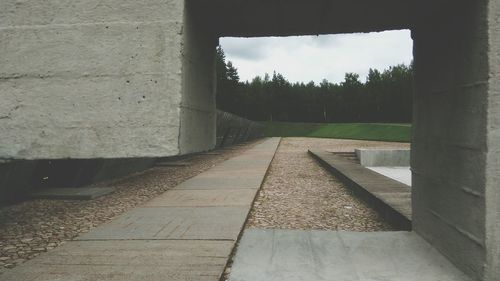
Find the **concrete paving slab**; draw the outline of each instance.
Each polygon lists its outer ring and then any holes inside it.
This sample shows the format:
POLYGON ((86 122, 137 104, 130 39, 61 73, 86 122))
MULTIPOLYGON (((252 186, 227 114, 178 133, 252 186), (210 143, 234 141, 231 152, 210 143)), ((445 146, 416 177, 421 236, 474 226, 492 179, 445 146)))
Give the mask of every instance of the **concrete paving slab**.
POLYGON ((212 207, 235 206, 250 206, 254 200, 257 190, 252 189, 230 190, 219 190, 171 190, 145 204, 144 207, 186 207, 190 206, 195 207, 212 207))
POLYGON ((21 281, 25 280, 48 281, 62 280, 66 281, 99 280, 125 281, 130 280, 143 280, 154 281, 158 280, 185 281, 189 280, 218 281, 233 246, 233 241, 199 241, 195 240, 183 241, 162 240, 160 241, 80 241, 70 242, 56 249, 5 273, 0 276, 1 281, 21 281))
POLYGON ((248 165, 247 163, 237 162, 225 162, 223 163, 218 165, 210 170, 210 171, 215 172, 223 171, 224 172, 230 172, 234 174, 244 174, 249 172, 258 173, 261 175, 265 175, 268 166, 259 164, 260 165, 248 165))
POLYGON ((109 223, 100 226, 88 233, 77 238, 77 240, 129 239, 143 239, 147 240, 164 239, 197 239, 236 240, 243 226, 250 208, 245 206, 243 207, 171 207, 137 208, 132 210, 120 216, 109 223))
POLYGON ((173 189, 256 189, 260 188, 264 176, 235 178, 236 177, 211 177, 199 176, 190 179, 182 183, 173 189))
POLYGON ((212 169, 206 172, 199 176, 201 178, 217 178, 238 179, 244 179, 248 180, 248 179, 261 177, 265 175, 265 171, 261 169, 257 170, 258 169, 250 169, 248 168, 246 169, 240 173, 236 173, 232 170, 223 170, 219 169, 215 170, 216 169, 212 169))
POLYGON ((248 229, 244 233, 236 254, 229 281, 327 281, 373 281, 377 280, 390 281, 471 281, 436 250, 416 234, 409 232, 383 232, 367 233, 303 230, 272 230, 248 229))
POLYGON ((97 198, 111 193, 115 191, 115 188, 109 187, 81 187, 79 188, 52 188, 44 189, 31 195, 32 198, 43 199, 71 200, 89 200, 97 198))
POLYGON ((256 155, 251 157, 244 157, 234 162, 227 161, 193 178, 190 184, 208 181, 213 188, 205 190, 178 189, 168 191, 157 199, 147 203, 145 207, 136 208, 123 214, 112 221, 102 225, 66 244, 39 256, 5 273, 0 273, 0 280, 42 281, 57 280, 81 281, 88 280, 135 280, 204 281, 214 281, 219 280, 232 249, 249 213, 252 201, 263 179, 279 143, 280 138, 270 138, 241 155, 256 155), (223 172, 236 166, 237 170, 223 172), (238 187, 251 185, 252 189, 238 187))

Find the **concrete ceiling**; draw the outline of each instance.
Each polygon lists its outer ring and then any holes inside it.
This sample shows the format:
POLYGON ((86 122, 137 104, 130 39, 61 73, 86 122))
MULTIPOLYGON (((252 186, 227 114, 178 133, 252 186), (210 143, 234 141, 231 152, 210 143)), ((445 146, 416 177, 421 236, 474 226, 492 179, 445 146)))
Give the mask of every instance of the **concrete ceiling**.
POLYGON ((207 23, 213 25, 214 31, 220 37, 230 36, 239 37, 308 35, 365 32, 370 32, 387 30, 410 29, 417 19, 441 9, 448 0, 423 0, 419 1, 413 0, 250 0, 190 0, 198 13, 207 23))

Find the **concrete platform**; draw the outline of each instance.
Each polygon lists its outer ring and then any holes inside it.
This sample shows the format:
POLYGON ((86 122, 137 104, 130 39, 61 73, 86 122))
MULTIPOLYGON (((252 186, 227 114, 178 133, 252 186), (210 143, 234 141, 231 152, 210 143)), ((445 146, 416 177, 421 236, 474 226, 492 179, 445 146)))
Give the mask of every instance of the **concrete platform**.
POLYGON ((257 177, 245 177, 243 174, 241 178, 235 178, 233 173, 228 173, 229 178, 225 176, 216 177, 206 176, 197 177, 190 179, 179 185, 174 189, 257 189, 260 187, 263 178, 257 177))
POLYGON ((121 241, 83 241, 71 242, 53 250, 0 275, 0 280, 19 281, 52 281, 59 280, 63 281, 104 280, 120 281, 153 280, 185 281, 186 280, 217 281, 226 264, 227 257, 230 253, 233 246, 233 241, 198 241, 194 240, 178 241, 172 240, 150 241, 139 241, 123 240, 121 241))
POLYGON ((107 239, 118 240, 130 240, 185 239, 197 239, 236 240, 245 221, 249 210, 249 206, 244 207, 172 207, 136 208, 120 216, 109 223, 99 226, 88 233, 80 236, 75 240, 103 240, 107 239))
POLYGON ((41 199, 46 199, 69 200, 89 200, 97 198, 111 193, 115 191, 115 189, 111 187, 83 187, 79 188, 51 188, 42 190, 31 195, 32 198, 41 199))
POLYGON ((354 192, 358 196, 370 205, 387 221, 392 225, 399 230, 411 230, 411 220, 412 216, 411 201, 411 190, 407 185, 392 179, 366 168, 354 161, 335 154, 330 152, 315 150, 309 150, 310 154, 331 172, 345 182, 354 192))
POLYGON ((145 205, 145 207, 191 207, 195 206, 200 207, 213 207, 236 206, 247 206, 251 205, 258 190, 250 189, 233 190, 229 189, 215 190, 171 190, 164 194, 152 200, 145 205))
POLYGON ((189 184, 183 184, 187 188, 170 190, 143 206, 130 210, 108 223, 102 225, 53 250, 43 254, 13 269, 0 274, 0 281, 46 281, 61 280, 68 281, 101 280, 124 281, 129 280, 168 281, 219 281, 228 259, 247 218, 251 205, 277 149, 280 138, 270 138, 241 154, 191 179, 189 184), (241 162, 248 162, 250 158, 253 164, 247 167, 240 165, 237 170, 226 170, 233 165, 224 164, 230 161, 241 162), (209 186, 203 186, 199 189, 190 189, 192 182, 201 185, 207 181, 209 186), (241 189, 241 182, 246 187, 241 189))
POLYGON ((303 230, 271 230, 247 229, 244 234, 238 248, 230 276, 229 281, 380 281, 471 281, 436 250, 416 234, 409 232, 381 232, 367 233, 303 230))

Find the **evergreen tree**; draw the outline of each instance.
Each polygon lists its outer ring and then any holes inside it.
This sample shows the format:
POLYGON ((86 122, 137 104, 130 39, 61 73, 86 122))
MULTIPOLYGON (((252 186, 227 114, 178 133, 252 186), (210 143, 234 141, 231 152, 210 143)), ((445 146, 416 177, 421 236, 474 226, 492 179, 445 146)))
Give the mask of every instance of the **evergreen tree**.
POLYGON ((259 121, 327 122, 411 122, 412 111, 413 73, 413 66, 399 65, 394 66, 381 72, 375 69, 370 69, 365 83, 361 82, 359 75, 355 73, 346 73, 344 80, 340 84, 332 83, 325 79, 317 85, 312 81, 306 84, 302 82, 291 84, 282 74, 274 72, 272 76, 266 73, 263 77, 257 76, 250 82, 241 82, 237 69, 230 61, 226 61, 226 57, 220 45, 216 50, 217 56, 217 107, 222 110, 234 113, 238 115, 259 121))

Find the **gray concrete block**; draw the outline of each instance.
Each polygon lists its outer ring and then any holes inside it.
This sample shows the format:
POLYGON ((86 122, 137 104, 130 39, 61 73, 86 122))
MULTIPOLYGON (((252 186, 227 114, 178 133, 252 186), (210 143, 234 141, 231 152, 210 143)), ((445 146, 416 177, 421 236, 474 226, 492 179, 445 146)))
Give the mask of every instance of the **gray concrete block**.
POLYGON ((472 281, 468 277, 456 268, 443 256, 429 244, 415 234, 408 232, 387 232, 365 233, 322 231, 282 230, 271 230, 249 229, 244 234, 238 248, 230 276, 230 281, 254 281, 258 280, 275 281, 324 281, 328 280, 343 281, 370 281, 374 280, 395 281, 472 281))
POLYGON ((97 4, 91 3, 85 0, 73 0, 71 5, 66 5, 59 0, 50 0, 43 2, 28 2, 20 3, 15 0, 6 0, 2 2, 2 9, 0 9, 0 27, 43 25, 80 24, 100 22, 138 22, 151 21, 182 20, 182 13, 178 13, 183 9, 184 1, 145 0, 140 3, 134 0, 104 0, 97 4))
POLYGON ((405 166, 410 167, 410 149, 355 149, 356 155, 360 162, 360 164, 366 167, 391 166, 397 166, 401 167, 405 166))
POLYGON ((187 240, 191 239, 232 240, 236 240, 244 223, 249 211, 249 206, 243 206, 241 207, 168 207, 136 208, 122 215, 110 222, 94 229, 88 233, 78 237, 77 240, 89 240, 118 239, 125 240, 146 239, 150 240, 167 239, 176 239, 187 240))
POLYGON ((176 281, 218 281, 233 246, 233 241, 200 241, 196 240, 180 241, 132 241, 80 241, 70 242, 21 265, 0 275, 0 281, 52 281, 56 280, 73 281, 107 280, 112 281, 140 280, 157 281, 169 280, 176 281))
POLYGON ((31 198, 46 199, 71 200, 89 200, 97 198, 111 193, 115 191, 115 188, 111 187, 82 187, 78 188, 49 188, 32 194, 31 198))
POLYGON ((189 206, 198 207, 212 207, 235 206, 250 206, 258 190, 251 189, 236 189, 238 190, 230 189, 225 190, 223 189, 209 190, 170 190, 158 197, 150 201, 143 206, 148 207, 185 207, 189 206))
POLYGON ((179 105, 182 99, 182 72, 174 69, 182 69, 182 37, 184 2, 175 0, 163 1, 149 0, 141 6, 128 0, 122 1, 107 0, 96 5, 90 5, 81 1, 68 5, 52 0, 41 3, 21 3, 9 0, 1 3, 0 20, 0 47, 3 51, 0 61, 0 113, 0 128, 4 133, 0 143, 0 158, 28 159, 93 158, 118 158, 171 156, 179 153, 180 110, 179 105))

